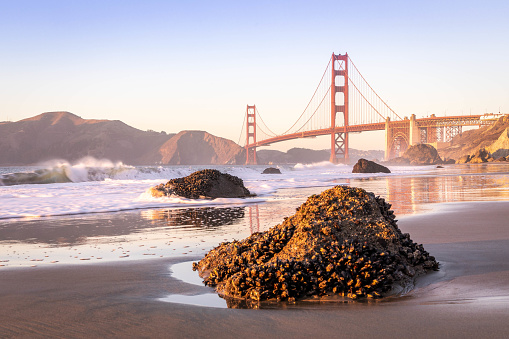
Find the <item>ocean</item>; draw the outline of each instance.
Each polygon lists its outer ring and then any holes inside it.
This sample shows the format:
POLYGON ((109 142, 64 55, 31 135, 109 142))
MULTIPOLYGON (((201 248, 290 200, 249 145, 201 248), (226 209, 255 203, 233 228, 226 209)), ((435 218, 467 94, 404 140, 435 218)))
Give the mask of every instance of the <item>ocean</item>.
POLYGON ((279 223, 309 197, 335 185, 358 186, 385 198, 391 203, 397 217, 426 212, 451 202, 502 200, 509 200, 509 185, 506 178, 509 166, 505 164, 427 166, 390 166, 391 174, 352 174, 352 165, 335 165, 328 162, 306 165, 301 164, 278 166, 283 174, 261 174, 265 166, 132 166, 102 160, 86 159, 74 164, 61 161, 32 167, 0 167, 0 267, 32 267, 67 264, 88 264, 96 262, 138 260, 149 258, 179 256, 201 256, 221 242, 244 238, 254 232, 265 230, 279 223), (178 197, 154 198, 146 191, 151 187, 175 178, 185 176, 203 168, 213 168, 240 177, 255 197, 244 199, 193 200, 178 197))

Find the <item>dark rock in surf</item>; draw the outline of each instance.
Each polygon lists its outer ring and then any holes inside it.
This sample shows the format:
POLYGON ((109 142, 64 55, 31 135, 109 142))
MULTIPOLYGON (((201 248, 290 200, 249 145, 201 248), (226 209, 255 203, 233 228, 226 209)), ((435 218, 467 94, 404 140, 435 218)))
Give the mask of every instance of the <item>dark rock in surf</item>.
POLYGON ((417 275, 438 268, 438 262, 424 250, 423 246, 413 242, 408 234, 403 234, 397 226, 394 214, 385 200, 360 188, 338 186, 312 196, 298 208, 296 213, 279 224, 262 233, 255 233, 241 241, 224 242, 209 252, 201 261, 193 264, 193 269, 198 270, 206 285, 215 287, 218 293, 228 300, 244 300, 256 303, 260 300, 270 299, 291 301, 308 296, 339 295, 355 299, 364 297, 380 298, 396 284, 403 285, 417 275))
POLYGON ((391 173, 390 170, 386 167, 382 165, 380 165, 372 161, 360 158, 358 161, 354 166, 352 172, 353 173, 391 173))
POLYGON ((263 174, 281 174, 281 173, 280 169, 272 167, 268 167, 270 168, 266 168, 262 173, 263 174))
POLYGON ((158 185, 150 189, 151 194, 156 197, 176 195, 192 199, 238 198, 253 196, 244 185, 242 179, 232 175, 223 173, 217 170, 209 169, 198 171, 186 177, 173 179, 164 184, 158 185))

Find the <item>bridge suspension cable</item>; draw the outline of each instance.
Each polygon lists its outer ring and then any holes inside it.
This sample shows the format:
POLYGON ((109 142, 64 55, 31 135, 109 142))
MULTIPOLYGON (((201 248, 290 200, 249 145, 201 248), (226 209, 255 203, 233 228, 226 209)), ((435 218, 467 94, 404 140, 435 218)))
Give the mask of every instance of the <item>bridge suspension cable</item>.
POLYGON ((369 124, 385 121, 388 116, 391 120, 402 120, 373 89, 365 79, 350 58, 348 59, 353 67, 349 70, 349 76, 351 87, 350 99, 352 103, 350 107, 350 125, 369 124))
MULTIPOLYGON (((374 90, 365 79, 360 72, 356 66, 353 62, 350 57, 348 57, 349 61, 354 68, 356 72, 360 77, 363 81, 368 87, 375 95, 389 110, 394 116, 398 118, 398 120, 402 120, 400 116, 395 112, 390 107, 374 90)), ((366 101, 368 100, 366 99, 365 99, 366 101)))
POLYGON ((244 141, 245 139, 245 129, 247 117, 247 115, 244 115, 244 118, 241 130, 239 137, 239 139, 237 143, 239 145, 241 145, 241 141, 243 136, 244 136, 244 141))
POLYGON ((258 108, 256 108, 256 112, 257 116, 261 122, 268 132, 270 132, 271 133, 264 132, 262 132, 268 136, 273 137, 277 136, 277 134, 272 131, 266 124, 263 120, 261 114, 259 112, 258 108))
MULTIPOLYGON (((284 135, 289 133, 297 124, 304 116, 314 99, 320 89, 323 91, 322 85, 324 84, 324 79, 326 75, 330 72, 331 60, 330 58, 328 65, 327 65, 318 85, 309 101, 304 110, 299 117, 291 127, 282 134, 284 135)), ((298 130, 297 128, 297 132, 301 130, 311 119, 316 113, 322 104, 324 99, 330 91, 330 84, 324 86, 327 88, 327 92, 323 95, 319 105, 315 108, 313 112, 310 116, 298 130)))

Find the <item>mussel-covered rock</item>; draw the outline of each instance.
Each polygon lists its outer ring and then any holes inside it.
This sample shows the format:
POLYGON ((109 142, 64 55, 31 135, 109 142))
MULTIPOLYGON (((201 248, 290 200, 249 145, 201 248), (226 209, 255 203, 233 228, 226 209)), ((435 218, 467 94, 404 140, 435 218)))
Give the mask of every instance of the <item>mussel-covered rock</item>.
POLYGON ((220 198, 238 198, 252 196, 248 189, 243 185, 243 180, 235 176, 212 169, 204 169, 206 170, 197 171, 186 177, 173 179, 164 184, 158 185, 150 189, 151 194, 156 197, 165 196, 176 195, 192 199, 205 198, 209 199, 220 198))
POLYGON ((403 234, 398 227, 390 204, 363 189, 344 186, 337 186, 318 195, 310 196, 304 204, 299 207, 294 215, 287 218, 281 223, 262 233, 255 233, 242 241, 225 242, 210 251, 201 261, 193 264, 193 269, 198 270, 206 285, 213 286, 222 296, 249 299, 254 301, 271 299, 292 301, 306 296, 336 294, 352 298, 380 298, 396 283, 410 281, 416 274, 438 269, 438 262, 424 250, 423 246, 413 242, 408 234, 403 234))

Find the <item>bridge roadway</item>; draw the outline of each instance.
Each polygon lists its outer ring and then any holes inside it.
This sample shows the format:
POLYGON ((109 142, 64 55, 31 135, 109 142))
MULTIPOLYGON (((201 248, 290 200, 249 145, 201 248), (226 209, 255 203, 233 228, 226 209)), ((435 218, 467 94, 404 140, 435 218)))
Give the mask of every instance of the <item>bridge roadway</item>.
MULTIPOLYGON (((301 138, 313 137, 327 135, 334 133, 373 131, 378 130, 385 130, 394 126, 411 122, 408 118, 402 120, 381 122, 375 123, 352 125, 348 125, 345 130, 344 126, 336 127, 333 131, 329 128, 320 129, 286 134, 277 136, 246 145, 245 148, 251 148, 265 146, 271 145, 269 144, 290 140, 301 138)), ((431 117, 415 119, 415 122, 418 128, 433 128, 451 126, 479 126, 492 124, 496 118, 481 119, 487 115, 450 116, 444 117, 437 117, 433 115, 431 117)))

